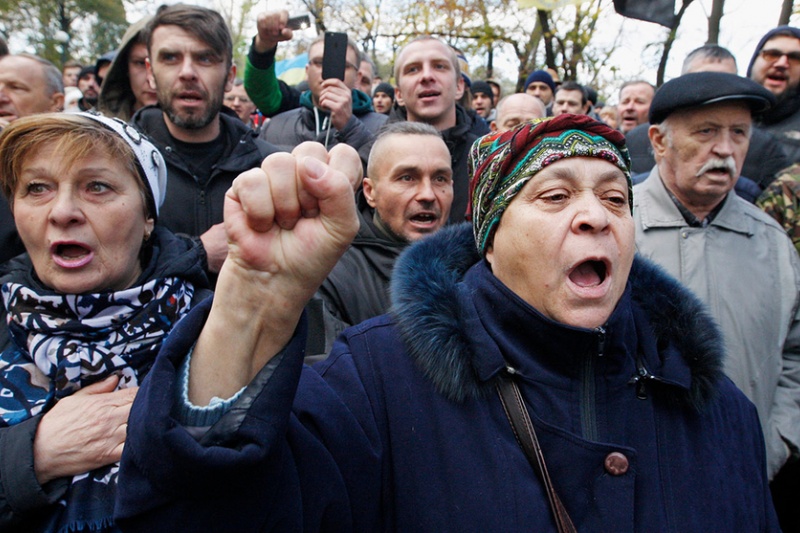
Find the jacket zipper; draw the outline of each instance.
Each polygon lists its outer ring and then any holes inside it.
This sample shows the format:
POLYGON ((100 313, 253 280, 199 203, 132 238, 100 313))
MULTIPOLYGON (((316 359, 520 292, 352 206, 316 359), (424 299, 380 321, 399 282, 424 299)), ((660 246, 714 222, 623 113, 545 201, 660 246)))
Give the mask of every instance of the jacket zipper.
POLYGON ((594 373, 595 365, 595 357, 604 357, 606 337, 606 332, 603 327, 599 327, 594 330, 597 335, 597 342, 594 350, 591 350, 584 359, 582 370, 582 379, 581 424, 583 437, 592 441, 597 440, 596 407, 595 401, 596 397, 594 373))

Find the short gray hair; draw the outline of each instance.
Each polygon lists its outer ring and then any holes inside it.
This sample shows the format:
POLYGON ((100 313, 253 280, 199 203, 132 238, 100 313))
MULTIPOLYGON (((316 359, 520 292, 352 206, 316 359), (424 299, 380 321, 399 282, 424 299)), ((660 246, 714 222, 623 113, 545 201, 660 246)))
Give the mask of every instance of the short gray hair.
POLYGON ((687 73, 692 63, 697 59, 716 60, 716 62, 729 61, 733 61, 736 65, 736 60, 732 53, 727 48, 714 44, 706 44, 691 51, 686 57, 682 65, 681 74, 687 73))
POLYGON ((64 89, 62 75, 61 71, 51 62, 43 58, 33 54, 25 53, 16 54, 17 57, 23 57, 37 62, 41 67, 45 82, 45 87, 48 96, 58 93, 64 93, 64 89))

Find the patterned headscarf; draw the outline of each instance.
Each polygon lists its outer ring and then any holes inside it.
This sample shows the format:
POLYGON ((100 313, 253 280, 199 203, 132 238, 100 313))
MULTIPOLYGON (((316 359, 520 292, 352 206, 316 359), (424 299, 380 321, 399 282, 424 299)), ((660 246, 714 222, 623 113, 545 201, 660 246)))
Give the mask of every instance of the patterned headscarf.
POLYGON ((559 160, 571 157, 597 157, 613 163, 623 171, 628 181, 629 202, 632 210, 632 187, 630 175, 630 158, 621 133, 585 115, 564 114, 559 116, 527 122, 512 130, 490 134, 479 139, 473 144, 469 159, 470 176, 470 206, 466 217, 472 220, 474 234, 479 251, 483 256, 502 215, 514 197, 533 176, 545 167, 559 160))

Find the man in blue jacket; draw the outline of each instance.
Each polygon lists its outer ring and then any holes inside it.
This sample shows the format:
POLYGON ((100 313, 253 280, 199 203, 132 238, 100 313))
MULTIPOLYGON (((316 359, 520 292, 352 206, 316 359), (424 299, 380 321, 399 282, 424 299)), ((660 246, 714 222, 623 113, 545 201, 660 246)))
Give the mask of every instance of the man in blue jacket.
POLYGON ((236 180, 226 202, 226 226, 231 244, 212 306, 198 309, 180 323, 136 398, 129 423, 120 477, 119 524, 130 531, 399 531, 556 531, 549 495, 518 442, 496 391, 512 381, 521 391, 520 407, 530 413, 553 487, 577 531, 778 531, 767 484, 763 441, 755 409, 721 372, 722 345, 716 329, 695 297, 651 264, 635 257, 629 162, 622 134, 585 116, 565 115, 483 138, 471 151, 471 225, 452 226, 412 245, 394 267, 391 313, 347 330, 326 362, 312 369, 301 365, 304 336, 302 306, 358 229, 347 177, 358 164, 354 152, 303 145, 293 155, 279 154, 236 180))

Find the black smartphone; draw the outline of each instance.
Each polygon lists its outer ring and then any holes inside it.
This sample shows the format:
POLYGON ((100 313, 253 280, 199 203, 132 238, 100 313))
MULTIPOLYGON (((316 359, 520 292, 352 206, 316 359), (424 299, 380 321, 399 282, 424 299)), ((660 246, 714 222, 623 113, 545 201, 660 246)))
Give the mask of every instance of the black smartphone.
POLYGON ((308 13, 294 16, 288 18, 286 25, 289 28, 293 30, 305 29, 310 26, 310 15, 308 13))
POLYGON ((324 38, 324 48, 322 74, 323 79, 337 78, 343 81, 346 67, 346 58, 348 38, 346 33, 334 32, 326 32, 324 38))

